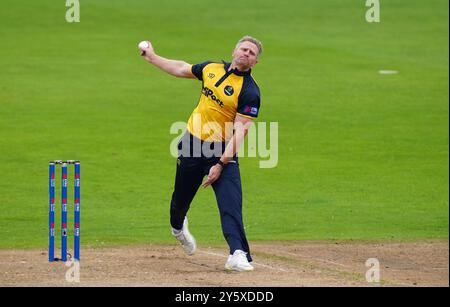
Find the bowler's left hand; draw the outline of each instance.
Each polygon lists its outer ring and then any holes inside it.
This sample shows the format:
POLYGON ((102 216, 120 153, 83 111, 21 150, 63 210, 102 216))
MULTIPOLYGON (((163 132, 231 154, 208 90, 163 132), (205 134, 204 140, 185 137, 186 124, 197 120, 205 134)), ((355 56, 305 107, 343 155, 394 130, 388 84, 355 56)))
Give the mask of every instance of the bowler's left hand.
POLYGON ((214 183, 220 176, 223 169, 223 167, 219 164, 217 164, 210 168, 210 170, 207 178, 208 179, 203 182, 202 187, 205 188, 214 183))

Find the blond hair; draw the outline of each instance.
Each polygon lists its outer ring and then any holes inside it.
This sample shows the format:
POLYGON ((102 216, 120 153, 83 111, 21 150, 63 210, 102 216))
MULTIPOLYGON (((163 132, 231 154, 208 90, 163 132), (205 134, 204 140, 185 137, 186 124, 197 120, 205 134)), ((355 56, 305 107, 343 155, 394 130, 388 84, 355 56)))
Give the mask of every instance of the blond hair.
POLYGON ((240 39, 237 44, 236 47, 237 48, 239 47, 241 43, 246 42, 250 42, 254 44, 258 47, 258 57, 261 53, 262 54, 263 49, 262 48, 262 43, 257 39, 251 36, 249 36, 247 35, 240 39))

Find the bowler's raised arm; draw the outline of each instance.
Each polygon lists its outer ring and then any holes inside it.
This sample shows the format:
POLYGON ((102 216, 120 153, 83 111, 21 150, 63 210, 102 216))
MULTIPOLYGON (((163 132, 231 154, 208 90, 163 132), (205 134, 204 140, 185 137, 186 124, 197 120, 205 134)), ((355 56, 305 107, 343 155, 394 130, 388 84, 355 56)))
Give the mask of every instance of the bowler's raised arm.
POLYGON ((144 48, 140 47, 141 55, 150 63, 167 73, 176 77, 189 78, 195 78, 191 71, 191 67, 192 65, 183 61, 167 59, 156 54, 152 45, 151 42, 147 41, 148 45, 144 48))

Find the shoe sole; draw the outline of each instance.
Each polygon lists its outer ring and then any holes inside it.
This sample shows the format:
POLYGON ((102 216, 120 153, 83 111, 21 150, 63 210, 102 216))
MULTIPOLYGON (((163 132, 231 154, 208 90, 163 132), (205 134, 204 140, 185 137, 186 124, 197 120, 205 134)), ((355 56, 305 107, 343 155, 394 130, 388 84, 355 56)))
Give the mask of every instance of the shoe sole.
POLYGON ((197 249, 197 247, 195 239, 193 240, 194 242, 194 247, 192 251, 190 253, 189 251, 185 249, 183 244, 179 244, 182 246, 184 252, 189 256, 190 256, 194 255, 197 249))
POLYGON ((228 267, 224 268, 227 270, 225 271, 231 272, 235 271, 236 272, 249 272, 254 270, 254 268, 244 269, 239 270, 228 267))
POLYGON ((196 243, 194 243, 195 246, 192 252, 190 252, 186 251, 183 247, 183 249, 188 256, 190 256, 194 255, 197 249, 196 247, 196 243))
POLYGON ((190 230, 186 230, 186 231, 192 239, 194 247, 192 252, 187 251, 184 247, 184 246, 180 240, 172 233, 172 234, 178 241, 183 249, 184 252, 189 256, 190 256, 194 255, 197 249, 197 246, 195 238, 192 235, 189 231, 190 230))

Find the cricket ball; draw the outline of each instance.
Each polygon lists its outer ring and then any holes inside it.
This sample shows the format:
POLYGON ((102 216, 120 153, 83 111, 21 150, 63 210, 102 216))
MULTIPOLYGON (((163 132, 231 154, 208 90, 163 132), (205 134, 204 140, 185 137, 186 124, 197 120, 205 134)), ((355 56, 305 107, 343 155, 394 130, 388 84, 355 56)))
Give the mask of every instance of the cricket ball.
POLYGON ((144 41, 140 42, 138 46, 140 48, 138 49, 144 50, 148 48, 149 47, 149 43, 147 41, 144 41))

